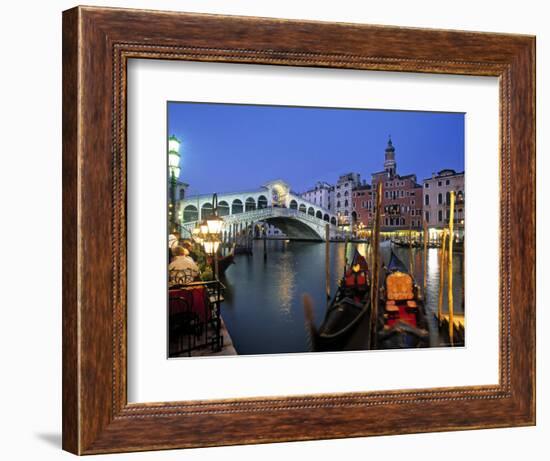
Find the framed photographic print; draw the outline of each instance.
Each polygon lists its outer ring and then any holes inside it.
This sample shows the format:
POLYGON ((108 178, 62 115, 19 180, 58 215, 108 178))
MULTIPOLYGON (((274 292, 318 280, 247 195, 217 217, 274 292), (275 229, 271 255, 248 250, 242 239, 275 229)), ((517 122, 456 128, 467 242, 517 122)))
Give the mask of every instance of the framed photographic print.
POLYGON ((535 424, 535 226, 534 37, 526 36, 85 7, 77 7, 63 13, 63 448, 84 454, 527 425, 535 424))

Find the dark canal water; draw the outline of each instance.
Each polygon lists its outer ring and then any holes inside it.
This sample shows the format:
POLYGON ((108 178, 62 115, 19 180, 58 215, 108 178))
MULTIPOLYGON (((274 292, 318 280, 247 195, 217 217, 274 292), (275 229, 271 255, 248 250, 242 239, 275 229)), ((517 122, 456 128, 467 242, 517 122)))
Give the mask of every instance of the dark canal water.
MULTIPOLYGON (((222 305, 222 315, 239 355, 255 354, 305 352, 311 351, 309 336, 305 323, 302 299, 303 293, 307 293, 313 298, 316 326, 322 322, 326 309, 325 286, 325 243, 289 241, 267 241, 267 262, 263 256, 263 241, 255 241, 253 256, 239 255, 235 257, 235 264, 228 269, 223 280, 227 287, 225 301, 222 305)), ((426 303, 428 318, 432 320, 430 346, 441 346, 433 313, 437 312, 439 281, 439 249, 428 249, 428 269, 426 303)), ((458 314, 463 313, 462 291, 463 253, 455 253, 453 257, 453 283, 454 311, 458 314)), ((338 279, 343 275, 345 243, 330 243, 331 277, 331 294, 335 293, 338 279)), ((423 278, 423 249, 412 249, 416 282, 421 285, 423 278)), ((369 245, 349 243, 347 250, 349 262, 356 247, 365 255, 370 251, 369 245)), ((409 267, 410 249, 393 247, 395 254, 409 267)), ((389 242, 384 242, 381 247, 382 262, 387 265, 390 253, 389 242)), ((445 286, 443 309, 447 313, 447 290, 445 286)))

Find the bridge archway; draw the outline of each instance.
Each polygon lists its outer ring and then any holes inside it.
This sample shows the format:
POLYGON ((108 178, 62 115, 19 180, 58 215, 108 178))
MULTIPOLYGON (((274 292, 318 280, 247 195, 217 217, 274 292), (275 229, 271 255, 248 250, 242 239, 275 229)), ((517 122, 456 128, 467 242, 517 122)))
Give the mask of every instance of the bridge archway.
POLYGON ((196 206, 192 205, 188 205, 184 208, 183 213, 183 222, 190 222, 197 221, 199 216, 198 210, 196 206))
POLYGON ((230 214, 230 208, 228 202, 223 200, 218 203, 218 215, 221 216, 226 216, 230 214))
POLYGON ((307 209, 305 205, 304 204, 300 204, 299 209, 299 211, 303 213, 307 213, 307 209))
POLYGON ((324 221, 329 222, 330 222, 330 216, 328 214, 324 214, 323 219, 324 221))
POLYGON ((323 219, 323 214, 319 209, 316 213, 316 217, 319 219, 323 219))
POLYGON ((237 199, 233 200, 231 208, 231 214, 238 214, 243 212, 243 203, 240 199, 237 199))
POLYGON ((315 216, 315 211, 313 207, 309 207, 308 210, 308 215, 313 216, 315 216))
POLYGON ((262 209, 267 208, 268 204, 268 200, 267 199, 264 195, 260 195, 258 198, 258 209, 262 209))
POLYGON ((308 225, 299 219, 280 217, 274 217, 272 218, 267 218, 265 222, 273 225, 284 233, 289 239, 299 239, 321 241, 322 237, 313 229, 308 225))
POLYGON ((290 209, 295 209, 295 211, 298 207, 298 204, 296 200, 292 199, 289 204, 290 209))
POLYGON ((335 217, 333 217, 330 219, 330 223, 333 225, 337 225, 337 222, 335 217))
POLYGON ((213 208, 212 203, 208 202, 205 202, 201 207, 201 219, 205 219, 209 217, 213 214, 213 208))
POLYGON ((253 197, 248 197, 245 202, 245 212, 252 211, 256 209, 256 203, 253 197))

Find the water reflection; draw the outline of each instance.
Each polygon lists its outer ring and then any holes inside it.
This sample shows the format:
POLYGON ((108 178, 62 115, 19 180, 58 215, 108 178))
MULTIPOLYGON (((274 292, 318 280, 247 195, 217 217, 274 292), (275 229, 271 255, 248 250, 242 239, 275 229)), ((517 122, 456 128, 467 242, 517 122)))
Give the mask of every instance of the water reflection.
POLYGON ((292 318, 291 311, 293 298, 294 300, 296 287, 295 280, 295 274, 293 262, 294 256, 293 252, 285 252, 283 246, 283 254, 281 255, 280 262, 276 268, 274 268, 274 283, 278 290, 278 298, 280 302, 280 308, 281 314, 290 320, 292 318))
MULTIPOLYGON (((265 262, 263 256, 263 242, 255 241, 253 256, 240 255, 235 258, 236 264, 229 267, 224 281, 227 286, 226 298, 222 306, 222 314, 239 354, 306 352, 311 350, 308 333, 304 325, 302 294, 307 293, 313 298, 316 323, 320 323, 324 316, 327 304, 325 289, 325 243, 271 241, 267 242, 268 257, 265 262)), ((425 300, 426 308, 431 325, 430 345, 439 346, 436 318, 439 289, 439 249, 428 249, 427 262, 428 267, 425 300)), ((350 262, 356 247, 371 263, 371 247, 365 244, 348 244, 346 253, 344 243, 330 243, 330 291, 334 294, 346 260, 350 262)), ((457 252, 453 256, 453 303, 455 313, 460 314, 464 312, 462 284, 463 276, 463 255, 457 252)), ((419 285, 423 286, 423 249, 397 248, 393 250, 408 267, 412 255, 414 277, 419 285)), ((388 263, 391 248, 388 242, 383 242, 380 250, 382 267, 388 263)), ((447 285, 443 294, 443 311, 447 313, 447 285)))

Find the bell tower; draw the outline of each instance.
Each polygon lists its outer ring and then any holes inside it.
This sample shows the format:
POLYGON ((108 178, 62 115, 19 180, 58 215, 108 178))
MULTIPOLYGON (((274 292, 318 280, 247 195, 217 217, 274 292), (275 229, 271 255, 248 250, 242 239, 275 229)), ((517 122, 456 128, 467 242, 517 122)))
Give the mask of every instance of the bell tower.
POLYGON ((388 176, 388 178, 393 178, 396 174, 395 148, 394 147, 391 140, 391 134, 389 137, 387 146, 385 150, 385 154, 384 169, 388 176))

